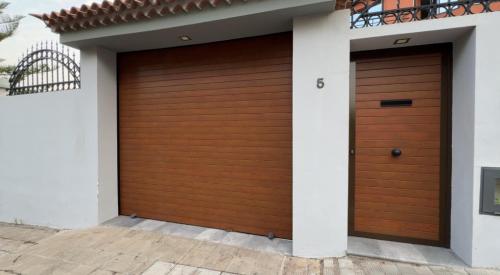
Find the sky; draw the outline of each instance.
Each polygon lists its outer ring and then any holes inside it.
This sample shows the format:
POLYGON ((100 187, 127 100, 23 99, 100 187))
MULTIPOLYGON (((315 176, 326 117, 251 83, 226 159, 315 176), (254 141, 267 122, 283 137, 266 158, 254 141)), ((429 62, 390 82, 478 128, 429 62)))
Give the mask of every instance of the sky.
MULTIPOLYGON (((14 36, 0 42, 0 59, 6 59, 0 65, 15 65, 26 49, 39 42, 44 41, 53 41, 55 42, 59 40, 58 35, 52 33, 50 29, 45 26, 43 22, 29 15, 31 13, 47 13, 53 11, 58 11, 63 8, 70 8, 73 6, 79 6, 82 4, 94 2, 89 0, 6 0, 6 2, 11 2, 5 13, 9 15, 24 15, 25 17, 21 22, 19 27, 14 36)), ((101 2, 98 0, 94 1, 97 2, 101 2)))

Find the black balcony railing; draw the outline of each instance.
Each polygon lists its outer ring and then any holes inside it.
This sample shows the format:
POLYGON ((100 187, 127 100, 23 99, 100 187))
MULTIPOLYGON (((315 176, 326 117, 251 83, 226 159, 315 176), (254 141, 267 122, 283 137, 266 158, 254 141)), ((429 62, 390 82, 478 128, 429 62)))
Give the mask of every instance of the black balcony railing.
POLYGON ((409 0, 376 0, 372 1, 368 0, 355 0, 351 6, 351 28, 359 28, 407 22, 458 16, 496 11, 500 11, 500 0, 470 0, 466 1, 462 0, 457 1, 447 0, 421 0, 419 4, 414 0, 414 4, 409 4, 409 0))

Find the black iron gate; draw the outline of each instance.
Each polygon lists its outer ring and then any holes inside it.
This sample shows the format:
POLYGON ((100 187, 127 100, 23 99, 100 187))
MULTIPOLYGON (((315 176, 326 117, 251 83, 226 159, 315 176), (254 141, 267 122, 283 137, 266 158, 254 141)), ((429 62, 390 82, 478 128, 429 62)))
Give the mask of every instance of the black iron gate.
POLYGON ((10 96, 16 95, 38 93, 66 90, 80 89, 80 65, 76 62, 77 56, 76 52, 56 43, 46 43, 40 43, 30 49, 20 61, 9 79, 10 84, 9 93, 10 96))

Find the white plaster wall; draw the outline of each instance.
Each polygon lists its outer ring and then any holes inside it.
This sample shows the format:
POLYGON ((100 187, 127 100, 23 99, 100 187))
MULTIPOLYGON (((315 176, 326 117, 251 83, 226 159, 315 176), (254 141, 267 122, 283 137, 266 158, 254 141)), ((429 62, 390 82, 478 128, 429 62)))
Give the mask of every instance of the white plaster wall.
POLYGON ((118 215, 117 173, 116 90, 116 62, 114 53, 98 48, 92 48, 81 51, 81 90, 27 95, 0 98, 0 221, 22 223, 60 228, 79 228, 93 226, 118 215))
POLYGON ((454 43, 453 56, 453 94, 452 123, 452 192, 451 227, 451 249, 467 263, 472 263, 472 239, 473 233, 472 229, 473 215, 473 187, 472 183, 474 178, 474 112, 475 68, 475 30, 471 30, 460 38, 454 43))
POLYGON ((466 31, 475 27, 482 17, 491 17, 495 13, 490 13, 444 18, 437 20, 427 20, 398 24, 394 24, 372 27, 354 29, 350 31, 351 47, 351 51, 357 51, 386 48, 391 48, 412 46, 441 43, 448 42, 452 42, 459 37, 466 31), (411 38, 408 44, 396 46, 392 43, 399 38, 411 38))
POLYGON ((343 11, 325 15, 297 18, 294 22, 293 92, 293 255, 308 257, 321 257, 344 256, 347 248, 348 188, 349 105, 349 63, 348 13, 343 11), (321 90, 316 87, 317 78, 324 78, 325 87, 321 90))
POLYGON ((17 96, 0 98, 0 221, 23 223, 61 228, 77 228, 97 224, 96 168, 97 162, 95 151, 97 145, 95 124, 88 114, 95 110, 91 93, 82 90, 17 96))
POLYGON ((493 266, 500 267, 500 216, 479 215, 479 207, 481 168, 485 166, 500 167, 500 87, 499 83, 500 69, 500 55, 495 54, 500 44, 500 37, 498 29, 500 25, 500 12, 480 18, 476 28, 476 49, 475 114, 475 128, 474 185, 474 191, 473 195, 474 201, 474 230, 472 260, 473 266, 493 266))

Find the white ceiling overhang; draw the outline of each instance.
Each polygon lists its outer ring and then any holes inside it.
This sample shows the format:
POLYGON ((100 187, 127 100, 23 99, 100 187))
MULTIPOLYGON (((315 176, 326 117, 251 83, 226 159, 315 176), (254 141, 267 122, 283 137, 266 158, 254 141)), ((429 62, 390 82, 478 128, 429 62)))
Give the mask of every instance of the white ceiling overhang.
POLYGON ((61 33, 60 38, 62 43, 77 48, 97 46, 107 48, 119 52, 133 51, 180 46, 213 42, 289 31, 293 30, 293 18, 308 15, 333 12, 335 5, 335 0, 261 0, 259 1, 239 2, 213 9, 172 16, 163 17, 117 25, 113 25, 92 29, 61 33), (188 36, 193 40, 185 41, 179 40, 179 36, 188 36))

